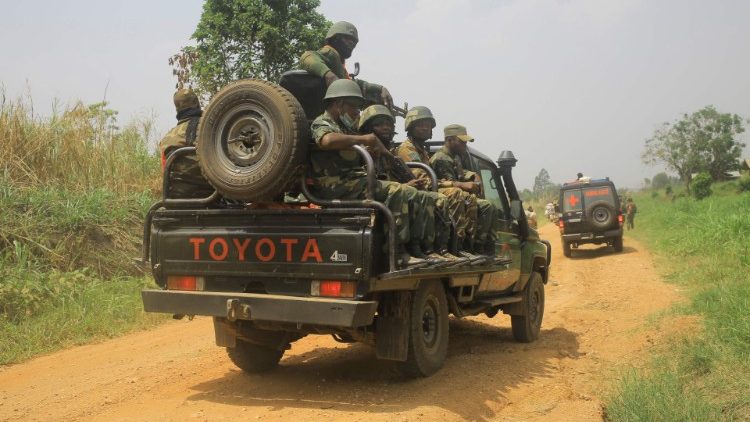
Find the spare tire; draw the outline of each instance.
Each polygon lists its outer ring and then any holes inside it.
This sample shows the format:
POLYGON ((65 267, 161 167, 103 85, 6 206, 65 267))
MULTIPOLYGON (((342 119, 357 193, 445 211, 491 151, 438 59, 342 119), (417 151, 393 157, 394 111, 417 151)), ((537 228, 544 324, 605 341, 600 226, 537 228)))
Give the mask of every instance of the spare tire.
POLYGON ((264 80, 249 79, 231 83, 217 93, 203 113, 198 130, 197 143, 197 153, 202 173, 215 189, 226 198, 247 201, 270 201, 282 194, 295 180, 305 161, 309 140, 309 130, 304 111, 297 100, 288 91, 275 84, 264 80))
POLYGON ((598 201, 593 203, 588 207, 587 214, 587 221, 593 230, 604 230, 610 227, 616 220, 616 215, 614 206, 606 201, 598 201))

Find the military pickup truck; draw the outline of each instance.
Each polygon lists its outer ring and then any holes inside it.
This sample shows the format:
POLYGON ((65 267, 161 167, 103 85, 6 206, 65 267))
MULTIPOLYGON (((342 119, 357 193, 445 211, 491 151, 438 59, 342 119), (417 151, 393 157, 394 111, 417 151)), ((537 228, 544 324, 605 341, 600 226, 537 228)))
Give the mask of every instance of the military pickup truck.
MULTIPOLYGON (((374 346, 377 358, 396 361, 406 376, 430 376, 443 365, 448 351, 450 313, 457 318, 481 314, 493 317, 502 311, 511 317, 513 335, 519 342, 532 342, 539 336, 544 310, 544 287, 549 275, 551 248, 528 224, 511 173, 517 161, 509 150, 502 153, 496 163, 474 149, 464 158, 469 169, 481 175, 483 196, 497 207, 495 258, 478 264, 400 268, 395 260, 393 230, 385 231, 384 226, 395 224, 389 209, 372 199, 326 201, 313 197, 298 159, 310 145, 306 119, 316 111, 303 109, 304 93, 293 94, 278 85, 258 80, 245 80, 229 86, 214 97, 200 123, 197 153, 203 172, 217 191, 201 200, 164 198, 149 209, 144 227, 143 261, 148 265, 160 289, 148 289, 141 292, 145 311, 173 314, 177 318, 200 315, 213 317, 216 345, 226 347, 231 361, 250 374, 273 369, 293 342, 307 335, 330 335, 339 342, 363 342, 374 346), (274 193, 265 186, 270 183, 277 187, 274 193)), ((164 192, 168 192, 170 166, 181 156, 196 153, 196 147, 185 147, 169 155, 164 172, 164 192)), ((365 149, 356 147, 374 184, 373 161, 365 149)))

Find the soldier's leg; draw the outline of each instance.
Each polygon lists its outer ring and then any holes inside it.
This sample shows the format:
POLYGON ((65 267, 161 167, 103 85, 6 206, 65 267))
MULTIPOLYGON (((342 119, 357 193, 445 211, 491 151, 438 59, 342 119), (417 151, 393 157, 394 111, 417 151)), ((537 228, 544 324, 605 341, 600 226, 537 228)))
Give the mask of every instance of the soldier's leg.
POLYGON ((434 233, 432 229, 427 229, 434 226, 434 202, 429 196, 413 187, 401 183, 401 188, 407 201, 408 207, 409 233, 409 251, 412 255, 420 258, 424 256, 424 251, 422 245, 424 239, 432 234, 433 241, 434 239, 434 233))
POLYGON ((475 251, 483 253, 489 249, 488 246, 490 243, 494 243, 495 235, 493 226, 496 216, 494 204, 484 199, 477 199, 478 211, 478 223, 477 234, 475 238, 475 251))
POLYGON ((459 248, 461 248, 463 242, 466 237, 467 222, 466 209, 466 205, 463 199, 463 191, 458 188, 448 187, 450 188, 442 188, 438 191, 445 196, 451 220, 456 224, 456 235, 459 248))
POLYGON ((396 244, 403 245, 409 242, 410 236, 410 231, 408 213, 408 202, 405 194, 400 184, 396 182, 384 181, 377 180, 376 183, 376 190, 374 199, 384 204, 392 212, 396 226, 396 244))
POLYGON ((450 216, 450 212, 448 204, 448 198, 444 195, 438 192, 426 191, 425 193, 430 195, 433 199, 435 203, 434 214, 435 225, 434 226, 434 241, 431 249, 441 254, 447 252, 450 235, 451 223, 450 216))
POLYGON ((463 247, 464 249, 469 251, 473 250, 474 239, 477 233, 478 227, 478 205, 476 196, 462 190, 462 199, 466 205, 466 215, 465 219, 466 229, 466 235, 463 247))

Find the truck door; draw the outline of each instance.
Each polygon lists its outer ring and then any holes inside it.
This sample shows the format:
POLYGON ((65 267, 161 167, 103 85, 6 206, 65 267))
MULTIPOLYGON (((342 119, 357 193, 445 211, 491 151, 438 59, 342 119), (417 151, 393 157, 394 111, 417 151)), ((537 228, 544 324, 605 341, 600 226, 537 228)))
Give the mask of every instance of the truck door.
POLYGON ((482 188, 482 196, 495 207, 495 218, 493 224, 493 230, 496 236, 495 245, 495 256, 503 260, 496 266, 497 271, 483 275, 478 289, 478 295, 496 293, 507 289, 517 281, 520 274, 521 257, 519 231, 517 225, 513 221, 509 211, 508 198, 502 186, 497 168, 493 163, 478 157, 473 157, 477 172, 481 178, 482 188))
POLYGON ((574 233, 582 231, 585 224, 584 217, 584 211, 583 196, 580 188, 564 190, 562 196, 561 211, 565 228, 565 233, 569 232, 574 233))

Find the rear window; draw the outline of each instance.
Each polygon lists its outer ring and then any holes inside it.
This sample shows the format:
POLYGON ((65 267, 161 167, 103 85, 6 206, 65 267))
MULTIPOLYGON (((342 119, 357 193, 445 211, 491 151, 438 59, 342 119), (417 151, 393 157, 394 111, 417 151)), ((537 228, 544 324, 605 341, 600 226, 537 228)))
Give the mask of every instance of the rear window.
POLYGON ((579 189, 574 189, 572 190, 568 190, 563 192, 563 212, 569 212, 578 211, 582 210, 583 204, 582 205, 581 190, 579 189))
POLYGON ((615 204, 614 196, 612 190, 610 186, 600 186, 598 187, 591 187, 582 189, 584 195, 585 203, 590 204, 600 201, 605 201, 613 205, 615 204))

